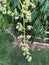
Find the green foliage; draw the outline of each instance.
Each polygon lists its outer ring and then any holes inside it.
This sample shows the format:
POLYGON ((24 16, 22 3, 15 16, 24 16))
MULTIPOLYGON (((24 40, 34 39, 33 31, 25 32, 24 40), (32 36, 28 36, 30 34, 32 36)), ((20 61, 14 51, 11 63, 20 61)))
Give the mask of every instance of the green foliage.
POLYGON ((0 31, 4 32, 8 25, 8 23, 7 18, 1 15, 0 16, 0 31))

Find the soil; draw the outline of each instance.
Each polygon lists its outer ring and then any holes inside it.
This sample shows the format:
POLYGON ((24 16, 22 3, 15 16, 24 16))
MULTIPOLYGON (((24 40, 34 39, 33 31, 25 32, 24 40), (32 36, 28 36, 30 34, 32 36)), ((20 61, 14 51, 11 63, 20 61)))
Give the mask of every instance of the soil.
MULTIPOLYGON (((39 50, 44 48, 47 49, 49 48, 49 45, 41 45, 46 43, 37 42, 38 44, 33 43, 31 44, 29 40, 27 43, 29 46, 31 50, 35 50, 33 49, 37 47, 38 49, 39 50)), ((17 37, 13 34, 10 34, 13 36, 14 40, 12 44, 13 44, 13 47, 19 47, 20 49, 20 45, 22 42, 20 39, 16 38, 17 37)))

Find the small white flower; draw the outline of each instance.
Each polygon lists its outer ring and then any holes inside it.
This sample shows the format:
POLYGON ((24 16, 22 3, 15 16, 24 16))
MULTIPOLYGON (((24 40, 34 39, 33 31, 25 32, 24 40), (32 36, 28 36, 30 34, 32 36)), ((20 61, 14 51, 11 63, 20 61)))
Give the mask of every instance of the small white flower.
POLYGON ((30 63, 32 59, 31 55, 28 59, 28 60, 30 63))
POLYGON ((36 7, 34 3, 34 2, 31 4, 34 9, 36 7))
POLYGON ((17 24, 16 29, 19 29, 19 25, 18 26, 17 24))
POLYGON ((32 26, 28 25, 27 28, 29 30, 33 29, 32 28, 32 26))
POLYGON ((15 16, 16 21, 19 17, 15 16))
POLYGON ((10 15, 11 15, 11 11, 9 9, 7 13, 10 15))
POLYGON ((14 16, 14 13, 11 13, 11 16, 14 16))
POLYGON ((29 55, 27 55, 26 58, 27 60, 29 57, 29 55))
POLYGON ((26 19, 31 22, 31 14, 30 10, 25 12, 26 14, 26 19))
POLYGON ((30 4, 30 0, 25 0, 26 5, 29 6, 30 4))
POLYGON ((6 14, 6 11, 3 11, 3 14, 6 14))
POLYGON ((20 36, 17 37, 20 39, 24 38, 23 37, 22 33, 20 36))
POLYGON ((31 37, 31 35, 27 35, 27 39, 30 39, 31 37))
POLYGON ((25 53, 22 54, 25 56, 25 53))

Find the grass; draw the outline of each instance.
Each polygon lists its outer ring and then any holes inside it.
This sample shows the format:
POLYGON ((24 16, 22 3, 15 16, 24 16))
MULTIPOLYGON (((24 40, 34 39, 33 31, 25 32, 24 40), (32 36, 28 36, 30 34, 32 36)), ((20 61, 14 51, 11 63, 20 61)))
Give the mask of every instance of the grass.
POLYGON ((34 49, 36 50, 32 51, 34 52, 30 51, 32 55, 32 59, 33 58, 31 62, 29 63, 22 54, 23 52, 18 48, 12 48, 12 44, 13 38, 8 34, 3 34, 2 39, 0 45, 0 65, 49 65, 49 50, 43 49, 40 51, 39 52, 37 48, 34 49))
POLYGON ((49 65, 49 50, 43 49, 40 51, 39 52, 36 48, 32 54, 33 60, 33 64, 36 65, 49 65))
POLYGON ((8 33, 4 34, 6 33, 3 33, 1 38, 0 39, 1 39, 0 42, 0 65, 10 65, 8 64, 9 62, 9 61, 8 57, 12 46, 12 42, 13 40, 12 35, 11 37, 8 33))

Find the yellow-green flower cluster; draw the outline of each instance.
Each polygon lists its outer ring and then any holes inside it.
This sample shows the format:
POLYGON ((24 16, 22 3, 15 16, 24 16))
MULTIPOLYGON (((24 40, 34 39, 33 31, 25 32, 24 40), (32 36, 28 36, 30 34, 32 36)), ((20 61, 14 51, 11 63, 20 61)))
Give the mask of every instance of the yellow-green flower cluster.
POLYGON ((31 24, 30 26, 29 24, 27 27, 28 30, 31 30, 32 28, 31 24))
POLYGON ((31 38, 31 35, 27 35, 27 40, 31 38))
POLYGON ((11 15, 9 16, 14 16, 15 15, 16 17, 17 13, 16 7, 13 12, 10 10, 7 11, 7 14, 11 15))
POLYGON ((30 23, 31 19, 31 13, 29 9, 28 11, 28 7, 30 4, 30 0, 25 0, 22 5, 22 10, 21 11, 23 15, 22 16, 25 14, 25 22, 28 22, 29 21, 30 23))
POLYGON ((18 36, 18 39, 22 40, 24 38, 23 34, 22 34, 18 36))
MULTIPOLYGON (((21 11, 24 15, 25 13, 26 21, 26 22, 31 21, 31 13, 29 9, 28 11, 28 7, 30 4, 35 7, 34 2, 32 5, 30 1, 31 0, 25 0, 22 5, 22 10, 21 11)), ((10 10, 6 11, 8 10, 6 10, 7 2, 6 0, 0 0, 0 12, 1 10, 3 14, 6 14, 7 12, 8 15, 15 16, 15 19, 17 19, 17 13, 18 15, 17 10, 16 7, 13 12, 10 10), (1 4, 1 2, 2 2, 2 3, 1 4)))
POLYGON ((23 8, 27 10, 29 5, 30 5, 30 0, 25 0, 23 3, 22 8, 23 8))
POLYGON ((6 0, 0 0, 0 12, 1 10, 3 14, 6 14, 6 0))
POLYGON ((23 31, 23 27, 21 23, 18 22, 16 26, 16 29, 18 29, 18 31, 23 31))
POLYGON ((15 16, 16 19, 17 15, 17 10, 16 7, 12 13, 12 11, 8 9, 8 12, 6 9, 7 5, 7 1, 5 0, 0 0, 0 10, 3 14, 7 14, 11 16, 15 16))
POLYGON ((30 63, 32 59, 30 52, 29 53, 29 48, 28 44, 24 43, 26 44, 23 44, 21 43, 23 54, 23 55, 27 57, 26 58, 30 63))
POLYGON ((35 8, 36 7, 34 3, 35 2, 31 3, 32 8, 35 8))
POLYGON ((25 15, 25 22, 29 22, 27 21, 31 22, 32 18, 31 20, 31 13, 29 9, 28 11, 28 8, 31 4, 32 8, 35 8, 36 7, 34 3, 34 0, 32 0, 32 2, 29 1, 31 0, 25 0, 22 5, 22 9, 21 11, 23 14, 22 13, 22 17, 24 13, 25 15))
POLYGON ((30 0, 25 0, 26 5, 29 6, 30 4, 30 0))
POLYGON ((36 6, 34 2, 34 0, 32 0, 32 2, 30 4, 32 7, 33 8, 37 7, 36 6))
POLYGON ((30 10, 28 11, 26 11, 26 23, 27 21, 31 22, 31 14, 30 10))

